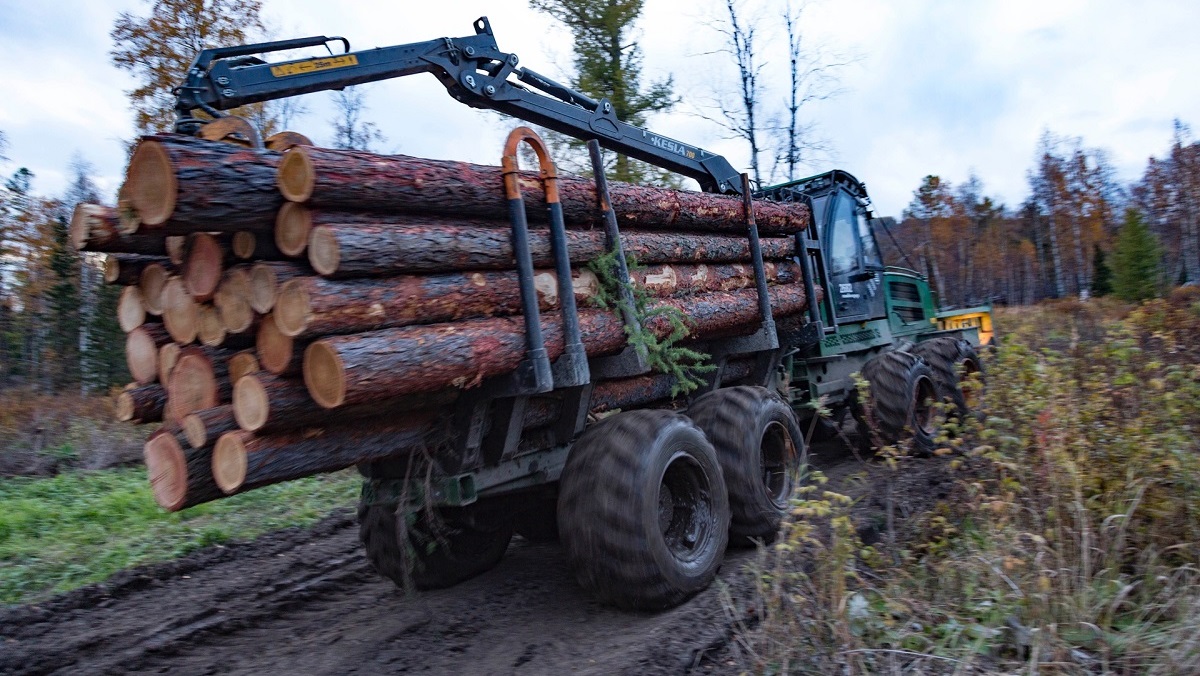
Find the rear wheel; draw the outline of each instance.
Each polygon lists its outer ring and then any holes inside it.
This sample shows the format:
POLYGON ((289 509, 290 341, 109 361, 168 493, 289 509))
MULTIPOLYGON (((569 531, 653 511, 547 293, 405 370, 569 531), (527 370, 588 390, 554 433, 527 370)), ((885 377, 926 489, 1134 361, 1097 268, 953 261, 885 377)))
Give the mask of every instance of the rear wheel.
POLYGON ((560 536, 579 583, 603 602, 630 609, 659 609, 675 606, 708 586, 715 576, 726 548, 730 516, 727 493, 715 451, 702 432, 688 418, 668 411, 640 410, 618 413, 590 427, 574 445, 562 475, 558 506, 560 536))
POLYGON ((364 545, 368 561, 377 572, 404 588, 411 585, 418 589, 433 589, 449 587, 493 568, 502 558, 512 537, 512 527, 505 525, 490 527, 475 523, 464 510, 445 511, 435 520, 425 509, 410 515, 395 504, 359 505, 360 537, 364 545))
POLYGON ((934 439, 939 425, 936 408, 932 404, 937 395, 930 366, 919 357, 908 352, 895 350, 876 356, 863 367, 862 375, 870 385, 869 395, 859 414, 867 427, 865 431, 875 436, 882 445, 895 445, 910 439, 912 452, 917 455, 929 455, 934 447, 934 439))
POLYGON ((961 338, 949 337, 941 337, 919 343, 912 348, 912 353, 923 358, 930 366, 939 401, 948 401, 953 404, 958 415, 965 416, 976 407, 977 392, 974 386, 962 387, 962 382, 976 373, 982 374, 982 363, 976 350, 969 342, 961 338))
POLYGON ((687 414, 706 435, 716 451, 728 489, 731 514, 730 532, 736 542, 748 538, 773 540, 788 506, 789 499, 797 486, 806 457, 803 436, 792 410, 779 396, 762 387, 740 386, 720 389, 697 398, 687 414))

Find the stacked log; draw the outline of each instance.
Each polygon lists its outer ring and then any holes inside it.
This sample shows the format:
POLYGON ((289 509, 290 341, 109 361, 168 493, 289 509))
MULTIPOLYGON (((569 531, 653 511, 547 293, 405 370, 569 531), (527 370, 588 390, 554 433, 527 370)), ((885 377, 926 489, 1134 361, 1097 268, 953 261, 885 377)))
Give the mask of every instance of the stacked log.
MULTIPOLYGON (((80 250, 107 253, 106 279, 124 286, 118 308, 133 384, 118 397, 118 417, 135 423, 164 422, 145 442, 145 459, 157 502, 171 512, 252 488, 405 454, 448 433, 453 406, 464 391, 516 369, 528 347, 500 167, 299 146, 278 153, 171 135, 144 137, 132 155, 118 206, 78 205, 71 223, 71 239, 80 250)), ((630 281, 644 292, 650 310, 642 329, 663 338, 676 328, 663 312, 683 318, 693 340, 753 333, 762 323, 741 198, 612 183, 610 202, 622 226, 622 247, 637 263, 630 281)), ((574 298, 588 356, 613 355, 628 347, 629 337, 620 314, 595 302, 605 282, 588 265, 608 252, 593 182, 565 177, 560 183, 574 298)), ((751 203, 759 229, 772 308, 777 318, 797 316, 806 306, 792 235, 808 225, 804 206, 757 201, 751 203)), ((543 338, 551 360, 564 353, 560 292, 539 176, 531 172, 519 176, 530 224, 529 237, 543 338)), ((597 382, 589 405, 594 413, 669 401, 678 383, 673 375, 652 374, 597 382)), ((531 399, 523 426, 533 433, 563 416, 557 396, 531 399)), ((723 376, 731 383, 750 374, 749 362, 729 362, 723 376)))

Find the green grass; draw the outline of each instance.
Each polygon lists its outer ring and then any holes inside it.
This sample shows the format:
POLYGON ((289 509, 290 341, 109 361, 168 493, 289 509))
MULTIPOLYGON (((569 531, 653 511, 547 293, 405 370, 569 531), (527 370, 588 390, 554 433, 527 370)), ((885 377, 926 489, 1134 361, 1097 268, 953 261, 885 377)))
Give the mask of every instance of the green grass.
POLYGON ((354 505, 360 487, 357 474, 349 471, 275 485, 175 513, 167 513, 156 505, 143 467, 95 471, 74 471, 50 478, 0 478, 0 604, 26 603, 105 579, 118 571, 135 565, 168 560, 206 546, 251 538, 282 527, 311 525, 338 507, 354 505))

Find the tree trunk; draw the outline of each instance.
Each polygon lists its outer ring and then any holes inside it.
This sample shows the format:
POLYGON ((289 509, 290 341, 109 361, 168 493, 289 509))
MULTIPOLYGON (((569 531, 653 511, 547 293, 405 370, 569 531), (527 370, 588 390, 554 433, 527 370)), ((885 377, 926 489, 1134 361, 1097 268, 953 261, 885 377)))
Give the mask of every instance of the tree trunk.
POLYGON ((155 229, 174 235, 216 231, 233 233, 242 230, 269 233, 282 200, 274 178, 281 154, 246 148, 227 143, 205 141, 187 136, 164 134, 144 137, 137 146, 130 161, 124 190, 142 228, 155 229))
POLYGON ((167 399, 167 393, 163 386, 156 384, 150 384, 124 390, 118 397, 116 408, 118 420, 138 424, 163 421, 164 409, 167 399))
POLYGON ((228 495, 275 483, 340 470, 361 462, 370 462, 404 454, 423 441, 434 427, 436 414, 427 411, 407 414, 392 422, 373 421, 369 423, 359 422, 325 428, 307 428, 273 435, 257 436, 248 432, 228 432, 220 437, 213 454, 212 471, 216 483, 228 495))
POLYGON ((181 422, 181 427, 187 444, 193 448, 211 447, 222 433, 238 429, 231 405, 223 405, 194 412, 184 417, 181 422))
POLYGON ((128 368, 136 383, 143 385, 157 381, 159 372, 158 361, 160 347, 172 341, 170 335, 161 324, 144 324, 126 335, 125 354, 128 368))
POLYGON ((156 502, 165 510, 173 512, 224 497, 224 493, 216 485, 211 469, 212 463, 213 445, 184 449, 173 434, 163 428, 151 434, 144 446, 144 459, 156 502))
POLYGON ((71 240, 77 250, 113 253, 139 254, 153 256, 165 256, 167 251, 163 237, 132 236, 122 233, 116 208, 83 203, 75 207, 69 228, 71 240))
MULTIPOLYGON (((514 263, 510 229, 503 227, 486 228, 456 225, 433 228, 411 225, 377 224, 326 224, 315 228, 310 239, 309 262, 318 273, 331 277, 382 276, 406 273, 491 269, 513 269, 514 263)), ((682 233, 656 233, 630 231, 620 234, 625 255, 641 264, 749 262, 750 258, 748 239, 744 237, 682 233)), ((602 230, 579 231, 571 230, 567 234, 569 256, 573 264, 585 264, 607 253, 606 239, 602 230)), ((530 229, 529 240, 534 265, 545 267, 554 265, 548 229, 530 229)), ((761 243, 763 259, 785 259, 795 255, 794 239, 763 237, 761 243)))
MULTIPOLYGON (((383 156, 357 151, 296 147, 287 153, 279 165, 279 189, 288 200, 336 209, 384 211, 414 211, 445 214, 459 217, 504 218, 508 210, 500 167, 400 156, 383 156)), ((722 231, 740 234, 745 232, 745 215, 741 198, 730 196, 612 182, 609 186, 611 204, 622 226, 722 231)), ((565 176, 558 181, 564 215, 569 224, 589 226, 602 223, 593 181, 565 176)), ((803 205, 758 201, 754 205, 755 220, 763 234, 791 234, 808 226, 808 211, 803 205)), ((520 181, 530 220, 548 220, 541 182, 534 173, 521 173, 520 181)))
MULTIPOLYGON (((526 348, 525 333, 521 317, 469 320, 447 324, 389 329, 361 334, 327 337, 316 341, 306 350, 303 372, 311 397, 327 409, 377 398, 432 391, 451 385, 468 388, 485 378, 514 370, 523 358, 526 348)), ((759 319, 755 291, 708 294, 701 298, 661 301, 654 307, 676 307, 689 321, 692 339, 723 331, 752 332, 759 319)), ((623 324, 614 311, 586 310, 579 312, 585 347, 590 357, 615 353, 628 344, 623 324)), ((773 286, 770 292, 774 314, 781 316, 799 312, 806 306, 801 285, 773 286)), ((545 346, 552 361, 563 352, 561 321, 553 313, 542 316, 545 346)), ((661 337, 671 333, 669 320, 660 314, 643 327, 661 337)))

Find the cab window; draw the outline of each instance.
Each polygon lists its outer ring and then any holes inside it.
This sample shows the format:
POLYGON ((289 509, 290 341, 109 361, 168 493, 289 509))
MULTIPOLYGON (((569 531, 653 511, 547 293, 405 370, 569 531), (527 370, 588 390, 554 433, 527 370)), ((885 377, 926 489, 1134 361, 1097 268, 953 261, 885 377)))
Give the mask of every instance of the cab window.
POLYGON ((830 245, 830 272, 834 274, 850 272, 858 267, 857 226, 854 200, 850 196, 843 194, 838 196, 836 203, 829 237, 830 245))
POLYGON ((859 238, 863 248, 863 258, 866 265, 871 266, 881 267, 882 263, 870 225, 864 213, 860 210, 857 215, 859 238))

